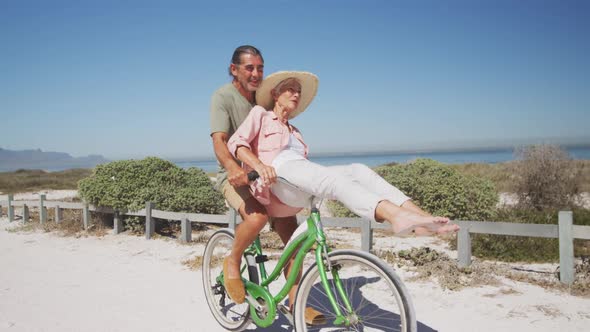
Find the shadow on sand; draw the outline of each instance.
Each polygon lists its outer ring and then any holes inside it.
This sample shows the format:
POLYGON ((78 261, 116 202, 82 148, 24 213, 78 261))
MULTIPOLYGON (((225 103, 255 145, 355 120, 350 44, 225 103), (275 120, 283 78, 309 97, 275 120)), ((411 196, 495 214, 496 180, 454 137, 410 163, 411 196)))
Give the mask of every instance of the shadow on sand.
MULTIPOLYGON (((345 284, 345 288, 353 291, 351 296, 353 307, 359 307, 359 304, 363 303, 363 307, 359 313, 361 317, 365 314, 370 314, 373 318, 370 323, 366 324, 364 328, 358 331, 363 331, 368 330, 372 331, 399 332, 400 317, 398 314, 384 310, 364 297, 362 291, 363 286, 378 281, 378 278, 352 277, 353 278, 342 279, 345 284)), ((266 328, 257 327, 253 325, 247 331, 268 332, 272 332, 293 331, 293 327, 288 319, 281 313, 279 313, 274 323, 270 326, 266 328)), ((326 308, 330 308, 329 300, 323 293, 322 287, 319 283, 312 288, 310 297, 314 297, 314 305, 312 305, 315 309, 325 313, 330 321, 330 315, 326 313, 326 308)), ((418 321, 417 326, 417 332, 436 332, 438 331, 418 321)), ((350 331, 345 327, 339 330, 329 326, 329 331, 350 331)), ((318 331, 327 326, 317 326, 318 331)))

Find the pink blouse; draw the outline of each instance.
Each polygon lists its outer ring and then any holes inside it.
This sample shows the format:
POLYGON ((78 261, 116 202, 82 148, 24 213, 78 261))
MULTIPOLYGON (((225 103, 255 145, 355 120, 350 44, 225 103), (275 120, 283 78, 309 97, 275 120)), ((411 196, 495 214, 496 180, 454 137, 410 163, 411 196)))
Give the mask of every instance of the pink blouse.
MULTIPOLYGON (((281 123, 274 112, 265 110, 262 106, 255 106, 240 126, 231 137, 228 142, 228 148, 231 154, 236 157, 237 148, 241 146, 247 147, 259 158, 261 162, 267 165, 271 165, 273 160, 289 143, 290 132, 287 126, 281 123)), ((255 181, 250 186, 253 195, 261 204, 265 205, 268 215, 274 217, 285 217, 294 215, 302 209, 283 204, 270 190, 270 186, 265 186, 259 181, 255 181)), ((305 146, 305 156, 307 159, 308 147, 304 142, 301 134, 298 129, 292 126, 294 136, 305 146)), ((248 172, 254 169, 243 163, 242 167, 248 172)))

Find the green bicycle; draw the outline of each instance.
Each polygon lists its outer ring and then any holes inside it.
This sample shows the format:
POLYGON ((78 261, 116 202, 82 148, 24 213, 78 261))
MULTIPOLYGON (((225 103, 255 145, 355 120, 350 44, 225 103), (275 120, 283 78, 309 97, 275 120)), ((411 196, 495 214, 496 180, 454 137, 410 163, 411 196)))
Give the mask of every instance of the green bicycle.
POLYGON ((213 315, 220 325, 231 331, 242 331, 253 321, 258 327, 267 327, 273 324, 279 310, 292 322, 296 331, 393 331, 416 332, 417 326, 413 305, 406 287, 391 267, 374 255, 357 250, 331 250, 322 226, 319 212, 311 198, 312 209, 309 218, 299 226, 286 246, 272 272, 268 276, 265 263, 269 259, 263 254, 259 237, 245 252, 241 270, 246 292, 246 301, 240 305, 233 302, 226 293, 223 284, 223 260, 231 250, 235 232, 230 229, 222 229, 215 232, 208 241, 203 255, 203 284, 207 302, 213 315), (296 281, 297 274, 293 272, 276 295, 272 296, 269 286, 280 277, 291 257, 295 255, 293 271, 300 271, 307 253, 315 251, 315 262, 304 273, 295 297, 292 316, 285 305, 281 304, 296 281), (322 313, 326 318, 323 325, 305 325, 305 307, 311 307, 322 313))

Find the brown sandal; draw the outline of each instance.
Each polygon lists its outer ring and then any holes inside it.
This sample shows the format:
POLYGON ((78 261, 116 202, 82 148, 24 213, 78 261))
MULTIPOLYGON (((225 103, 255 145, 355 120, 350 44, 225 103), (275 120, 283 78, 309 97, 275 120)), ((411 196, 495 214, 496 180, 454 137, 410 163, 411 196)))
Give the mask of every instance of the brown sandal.
POLYGON ((305 320, 307 325, 322 325, 326 324, 327 320, 324 314, 310 307, 306 307, 305 310, 305 320))
MULTIPOLYGON (((327 323, 327 319, 326 319, 325 315, 311 307, 306 307, 304 317, 305 315, 305 321, 307 325, 323 325, 327 323)), ((293 308, 291 305, 290 307, 290 312, 292 313, 293 312, 293 308)))
POLYGON ((241 278, 228 278, 227 270, 228 260, 229 257, 226 257, 223 262, 224 285, 226 292, 229 296, 235 303, 240 304, 245 301, 245 290, 243 282, 241 278))

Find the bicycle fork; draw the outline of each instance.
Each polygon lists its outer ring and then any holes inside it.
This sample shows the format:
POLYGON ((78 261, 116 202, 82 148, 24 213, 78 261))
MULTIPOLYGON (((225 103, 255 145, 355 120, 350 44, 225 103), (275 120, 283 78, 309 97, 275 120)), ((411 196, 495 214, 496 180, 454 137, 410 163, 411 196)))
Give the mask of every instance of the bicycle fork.
POLYGON ((345 291, 339 275, 339 268, 337 265, 333 265, 329 259, 325 244, 320 244, 316 251, 316 260, 322 285, 324 289, 336 316, 334 323, 336 325, 349 325, 354 324, 356 319, 354 315, 351 303, 345 291), (335 296, 329 284, 327 273, 329 271, 331 274, 339 296, 349 314, 345 316, 341 311, 335 296))

